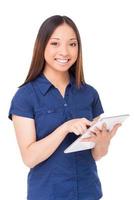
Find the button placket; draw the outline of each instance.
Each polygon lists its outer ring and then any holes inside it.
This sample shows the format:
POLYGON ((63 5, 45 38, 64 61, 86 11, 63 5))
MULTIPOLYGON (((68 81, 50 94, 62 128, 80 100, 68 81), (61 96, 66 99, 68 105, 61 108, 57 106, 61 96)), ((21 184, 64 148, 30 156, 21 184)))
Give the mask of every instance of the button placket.
POLYGON ((68 103, 66 102, 68 102, 69 94, 68 95, 69 91, 69 87, 67 87, 65 91, 64 102, 64 104, 63 104, 66 109, 68 107, 68 103))

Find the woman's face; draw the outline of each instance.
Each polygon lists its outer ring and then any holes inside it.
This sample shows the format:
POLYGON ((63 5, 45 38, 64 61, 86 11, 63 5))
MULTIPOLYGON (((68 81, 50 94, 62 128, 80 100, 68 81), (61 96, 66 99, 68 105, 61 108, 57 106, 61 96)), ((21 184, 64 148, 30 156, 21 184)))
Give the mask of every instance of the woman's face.
POLYGON ((74 31, 70 26, 65 23, 64 24, 57 27, 51 36, 47 44, 44 52, 44 56, 46 63, 45 68, 50 68, 57 71, 64 72, 68 70, 75 62, 77 60, 78 52, 78 43, 76 35, 74 31))

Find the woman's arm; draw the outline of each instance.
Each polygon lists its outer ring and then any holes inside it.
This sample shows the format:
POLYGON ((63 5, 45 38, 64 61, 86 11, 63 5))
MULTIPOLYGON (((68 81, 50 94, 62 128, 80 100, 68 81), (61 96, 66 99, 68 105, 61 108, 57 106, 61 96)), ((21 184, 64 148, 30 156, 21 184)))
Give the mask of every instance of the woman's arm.
POLYGON ((44 138, 38 141, 36 141, 36 132, 35 128, 34 119, 13 115, 12 119, 13 119, 14 126, 15 128, 16 136, 20 150, 22 157, 22 158, 24 162, 28 167, 33 168, 34 166, 47 159, 52 155, 64 139, 68 133, 72 132, 77 135, 83 134, 87 128, 87 126, 91 126, 92 122, 85 118, 78 118, 67 121, 62 124, 56 129, 54 131, 44 138))
POLYGON ((53 154, 53 153, 64 139, 66 137, 67 133, 63 125, 60 126, 56 129, 49 135, 42 139, 38 141, 36 141, 36 134, 34 120, 29 118, 22 117, 14 115, 13 116, 13 122, 15 130, 17 140, 21 154, 23 161, 28 167, 32 168, 36 165, 45 160, 51 155, 53 154))
POLYGON ((96 127, 94 134, 95 132, 95 135, 93 139, 96 143, 95 149, 94 147, 92 150, 92 154, 95 160, 98 160, 107 154, 110 143, 111 140, 114 135, 116 134, 117 130, 121 125, 122 124, 116 124, 110 132, 107 129, 106 124, 103 124, 102 128, 101 130, 97 128, 96 127))
POLYGON ((107 130, 105 125, 103 125, 102 128, 102 130, 100 130, 96 128, 95 131, 95 137, 94 139, 96 144, 94 149, 93 147, 92 151, 91 149, 93 157, 96 161, 100 159, 108 153, 108 149, 110 144, 110 140, 111 140, 110 134, 107 130))

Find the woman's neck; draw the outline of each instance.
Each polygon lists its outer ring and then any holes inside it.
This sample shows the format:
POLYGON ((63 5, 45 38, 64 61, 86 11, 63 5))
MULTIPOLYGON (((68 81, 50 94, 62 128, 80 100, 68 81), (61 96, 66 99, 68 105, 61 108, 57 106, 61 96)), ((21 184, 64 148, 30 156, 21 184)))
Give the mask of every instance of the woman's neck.
POLYGON ((43 74, 44 74, 47 79, 56 87, 60 88, 64 87, 69 83, 70 79, 70 77, 68 71, 66 72, 55 72, 51 71, 51 72, 47 70, 44 70, 43 74))

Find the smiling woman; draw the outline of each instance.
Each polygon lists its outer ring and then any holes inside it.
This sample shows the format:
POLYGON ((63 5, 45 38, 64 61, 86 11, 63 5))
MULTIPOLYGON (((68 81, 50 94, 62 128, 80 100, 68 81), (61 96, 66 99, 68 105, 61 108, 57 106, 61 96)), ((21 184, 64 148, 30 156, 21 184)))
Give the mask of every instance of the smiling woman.
MULTIPOLYGON (((60 75, 60 71, 62 74, 62 78, 65 79, 69 79, 68 75, 68 71, 70 67, 71 66, 76 62, 78 55, 78 50, 77 37, 74 31, 70 26, 65 23, 63 23, 63 24, 57 27, 48 41, 48 42, 45 49, 44 56, 46 62, 44 72, 47 77, 51 69, 51 77, 49 76, 52 82, 53 73, 57 73, 55 75, 57 74, 57 78, 55 76, 55 81, 56 83, 58 79, 61 80, 58 77, 60 75), (67 73, 62 73, 65 72, 67 73)), ((59 82, 58 86, 63 85, 59 82)))
MULTIPOLYGON (((35 43, 30 69, 26 79, 24 83, 25 84, 33 80, 44 71, 44 68, 46 68, 46 59, 50 60, 52 63, 52 59, 55 64, 67 63, 67 67, 65 70, 67 70, 76 77, 76 85, 79 87, 81 83, 85 83, 83 72, 82 59, 82 52, 80 35, 78 30, 74 22, 68 17, 64 16, 62 17, 58 15, 56 15, 49 18, 45 21, 42 24, 39 30, 35 43), (51 54, 49 55, 48 51, 51 51, 51 54)), ((60 70, 64 70, 64 69, 61 68, 60 70)), ((65 73, 60 73, 62 74, 61 76, 65 73)), ((59 74, 58 72, 57 75, 59 74)))
POLYGON ((79 32, 74 22, 69 17, 56 15, 51 17, 44 21, 39 30, 35 43, 32 60, 29 72, 25 81, 20 87, 14 96, 11 103, 9 114, 9 118, 13 120, 17 139, 23 161, 30 169, 28 176, 28 189, 27 200, 74 200, 78 199, 99 200, 102 196, 101 184, 97 172, 96 159, 100 158, 106 154, 109 144, 108 134, 106 129, 97 132, 96 138, 96 147, 92 150, 87 150, 70 154, 64 154, 64 151, 78 136, 86 131, 88 127, 92 125, 92 121, 97 119, 103 111, 99 95, 95 88, 85 83, 82 62, 82 53, 81 42, 79 32), (102 143, 104 136, 106 136, 102 143))

